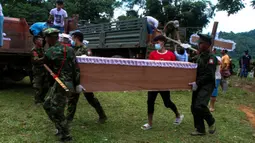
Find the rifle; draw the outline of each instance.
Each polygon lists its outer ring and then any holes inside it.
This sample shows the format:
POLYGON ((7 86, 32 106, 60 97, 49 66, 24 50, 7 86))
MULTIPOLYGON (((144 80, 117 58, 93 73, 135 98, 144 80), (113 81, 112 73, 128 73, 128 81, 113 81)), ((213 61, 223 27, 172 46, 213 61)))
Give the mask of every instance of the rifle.
POLYGON ((44 65, 45 68, 52 76, 60 85, 67 93, 69 90, 65 85, 58 77, 56 74, 54 74, 52 70, 45 64, 44 65))

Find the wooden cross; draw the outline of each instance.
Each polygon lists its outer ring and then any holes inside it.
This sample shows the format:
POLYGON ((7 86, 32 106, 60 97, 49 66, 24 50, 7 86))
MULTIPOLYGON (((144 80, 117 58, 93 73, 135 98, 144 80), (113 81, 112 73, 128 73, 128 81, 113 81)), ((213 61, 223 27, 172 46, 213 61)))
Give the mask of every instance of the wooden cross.
MULTIPOLYGON (((236 43, 230 40, 218 39, 218 37, 216 37, 217 28, 218 26, 218 22, 214 22, 214 26, 213 27, 211 37, 212 35, 212 43, 210 49, 211 52, 213 48, 213 47, 219 49, 225 49, 229 51, 233 51, 235 48, 236 43)), ((190 39, 190 43, 196 45, 197 45, 197 41, 199 40, 199 36, 195 34, 193 34, 190 39)))

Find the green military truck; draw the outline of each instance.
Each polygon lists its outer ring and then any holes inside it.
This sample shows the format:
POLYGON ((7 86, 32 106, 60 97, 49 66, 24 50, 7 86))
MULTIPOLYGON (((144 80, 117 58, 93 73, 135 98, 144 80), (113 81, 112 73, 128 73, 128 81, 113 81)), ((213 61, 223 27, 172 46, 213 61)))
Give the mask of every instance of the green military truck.
MULTIPOLYGON (((148 48, 147 41, 147 22, 146 18, 140 18, 136 19, 122 21, 120 21, 109 23, 95 24, 87 25, 89 24, 83 25, 78 25, 78 29, 84 34, 84 39, 89 41, 88 47, 91 51, 93 56, 106 57, 130 58, 143 59, 147 58, 148 51, 152 51, 153 47, 148 48)), ((185 39, 186 35, 184 28, 180 28, 180 34, 182 41, 185 39)))
MULTIPOLYGON (((4 21, 3 30, 6 35, 5 37, 4 35, 4 44, 2 48, 0 48, 0 81, 6 78, 10 79, 14 81, 19 81, 23 79, 24 77, 29 76, 32 80, 32 73, 31 54, 30 52, 33 46, 32 37, 32 36, 29 31, 30 26, 24 18, 20 18, 4 17, 4 21)), ((77 15, 73 15, 73 17, 68 19, 68 22, 67 31, 71 31, 75 29, 77 29, 77 23, 78 19, 77 15)))
MULTIPOLYGON (((93 56, 106 57, 131 58, 142 59, 146 59, 148 51, 152 50, 153 48, 148 48, 147 43, 147 20, 144 18, 130 20, 120 21, 110 23, 94 24, 84 24, 78 25, 78 29, 84 33, 84 39, 89 41, 89 46, 88 46, 91 50, 93 56)), ((29 32, 29 25, 24 18, 15 18, 5 17, 4 26, 4 33, 6 33, 6 38, 10 38, 11 41, 4 41, 4 47, 0 48, 0 80, 7 77, 15 81, 21 81, 24 77, 29 76, 32 78, 31 67, 31 56, 30 51, 33 45, 32 42, 32 37, 29 32)), ((76 23, 79 19, 75 18, 71 20, 70 19, 69 30, 77 29, 77 25, 76 23)), ((185 30, 184 34, 180 34, 181 37, 185 37, 185 30)))

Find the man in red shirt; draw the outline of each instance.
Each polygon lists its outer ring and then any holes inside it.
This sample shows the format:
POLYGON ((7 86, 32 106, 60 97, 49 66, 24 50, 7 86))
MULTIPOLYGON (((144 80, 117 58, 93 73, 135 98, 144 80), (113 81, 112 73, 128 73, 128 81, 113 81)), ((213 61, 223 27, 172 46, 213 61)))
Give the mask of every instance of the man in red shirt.
MULTIPOLYGON (((180 115, 180 114, 177 109, 175 104, 171 101, 170 96, 170 91, 149 91, 148 94, 147 104, 148 112, 148 123, 146 124, 141 127, 143 130, 147 130, 152 128, 152 123, 154 110, 154 106, 156 98, 159 92, 163 100, 164 104, 166 108, 170 108, 175 114, 176 115, 176 119, 174 122, 174 124, 179 125, 182 121, 184 117, 184 115, 180 115)), ((155 45, 155 49, 157 50, 151 52, 149 56, 149 59, 152 60, 159 60, 172 61, 176 61, 176 57, 173 52, 166 50, 165 45, 166 41, 167 41, 165 37, 162 35, 160 35, 154 38, 155 45)))

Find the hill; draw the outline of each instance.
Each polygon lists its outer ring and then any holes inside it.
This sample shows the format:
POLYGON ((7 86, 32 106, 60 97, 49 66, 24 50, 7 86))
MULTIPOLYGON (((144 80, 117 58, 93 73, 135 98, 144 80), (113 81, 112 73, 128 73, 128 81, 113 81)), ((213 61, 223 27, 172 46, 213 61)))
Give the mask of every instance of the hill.
POLYGON ((236 59, 242 56, 245 50, 249 50, 249 54, 253 57, 254 60, 255 56, 255 29, 248 32, 237 33, 229 32, 231 33, 221 32, 219 33, 219 37, 225 39, 234 40, 232 41, 236 42, 236 49, 232 52, 229 53, 229 55, 235 59, 236 59))

